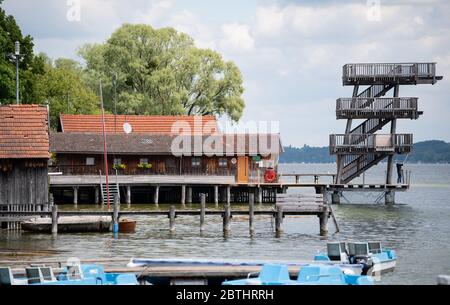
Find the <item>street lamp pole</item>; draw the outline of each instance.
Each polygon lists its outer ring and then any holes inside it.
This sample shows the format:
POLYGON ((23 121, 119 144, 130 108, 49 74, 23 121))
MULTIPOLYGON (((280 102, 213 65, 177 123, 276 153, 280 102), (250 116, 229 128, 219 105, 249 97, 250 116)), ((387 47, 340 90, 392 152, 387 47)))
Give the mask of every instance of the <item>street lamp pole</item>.
POLYGON ((20 89, 19 70, 19 65, 20 61, 23 56, 23 54, 20 54, 20 43, 21 42, 17 41, 15 43, 15 51, 12 55, 11 53, 11 58, 14 62, 15 60, 16 68, 16 102, 19 106, 20 102, 20 89))

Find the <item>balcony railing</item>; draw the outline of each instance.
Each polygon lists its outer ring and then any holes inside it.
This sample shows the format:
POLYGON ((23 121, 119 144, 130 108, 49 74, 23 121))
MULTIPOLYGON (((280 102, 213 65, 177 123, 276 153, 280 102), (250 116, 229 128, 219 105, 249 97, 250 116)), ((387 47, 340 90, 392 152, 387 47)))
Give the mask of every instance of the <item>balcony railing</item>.
POLYGON ((347 64, 343 66, 343 81, 344 85, 352 85, 356 82, 362 84, 374 84, 377 80, 388 81, 395 81, 401 83, 405 81, 408 83, 414 82, 421 83, 434 83, 443 77, 436 77, 436 63, 357 63, 355 64, 347 64))
POLYGON ((421 113, 418 110, 418 98, 412 97, 404 97, 400 98, 341 98, 336 101, 336 114, 338 119, 347 119, 349 118, 364 119, 376 117, 383 118, 404 118, 417 119, 421 113))
MULTIPOLYGON (((172 168, 166 167, 165 169, 156 167, 148 169, 131 168, 127 167, 124 169, 118 169, 117 171, 118 175, 185 175, 206 176, 210 175, 225 176, 235 176, 235 170, 227 168, 223 168, 219 167, 214 169, 194 168, 180 170, 179 168, 172 168)), ((80 165, 55 165, 49 167, 49 171, 55 173, 61 173, 64 175, 98 175, 100 169, 103 173, 103 167, 92 165, 94 166, 80 165)), ((116 170, 110 167, 109 172, 110 175, 116 175, 116 170)))
POLYGON ((413 135, 411 134, 350 134, 337 134, 333 135, 330 135, 330 154, 350 154, 373 153, 408 153, 411 151, 413 144, 413 135))

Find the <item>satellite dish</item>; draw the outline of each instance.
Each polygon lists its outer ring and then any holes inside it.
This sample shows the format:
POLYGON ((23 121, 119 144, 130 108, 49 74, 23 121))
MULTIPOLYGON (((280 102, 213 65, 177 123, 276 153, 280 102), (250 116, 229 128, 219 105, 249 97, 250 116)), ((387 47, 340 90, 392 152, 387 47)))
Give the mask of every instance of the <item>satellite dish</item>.
POLYGON ((133 130, 131 124, 127 123, 124 123, 123 125, 123 129, 126 134, 130 134, 132 131, 133 130))

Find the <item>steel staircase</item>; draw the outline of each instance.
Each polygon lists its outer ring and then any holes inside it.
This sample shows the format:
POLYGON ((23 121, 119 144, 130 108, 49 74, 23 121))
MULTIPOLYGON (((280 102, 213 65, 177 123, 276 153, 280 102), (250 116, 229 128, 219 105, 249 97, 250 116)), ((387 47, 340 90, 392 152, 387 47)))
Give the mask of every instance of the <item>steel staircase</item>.
POLYGON ((412 146, 412 135, 396 135, 397 119, 417 119, 421 113, 417 108, 417 98, 398 98, 400 85, 432 84, 443 78, 435 75, 435 63, 387 64, 365 64, 348 64, 343 67, 343 85, 348 86, 354 86, 353 98, 337 99, 336 110, 337 119, 347 119, 347 131, 345 135, 330 135, 330 153, 337 155, 338 168, 336 178, 336 184, 347 184, 384 159, 389 157, 386 184, 391 184, 391 179, 393 163, 393 158, 395 154, 409 153, 412 146), (376 133, 391 122, 391 131, 385 135, 376 133), (383 98, 391 89, 395 89, 392 98, 383 98), (352 128, 354 119, 363 119, 362 123, 352 128), (358 93, 361 85, 369 87, 358 93))

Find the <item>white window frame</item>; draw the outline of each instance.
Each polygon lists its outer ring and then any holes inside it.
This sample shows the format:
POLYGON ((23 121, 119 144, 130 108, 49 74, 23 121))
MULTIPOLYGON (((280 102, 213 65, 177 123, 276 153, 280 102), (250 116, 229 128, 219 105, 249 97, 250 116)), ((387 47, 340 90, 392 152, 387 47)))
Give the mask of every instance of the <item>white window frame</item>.
POLYGON ((94 166, 95 164, 95 157, 86 157, 86 166, 94 166))

